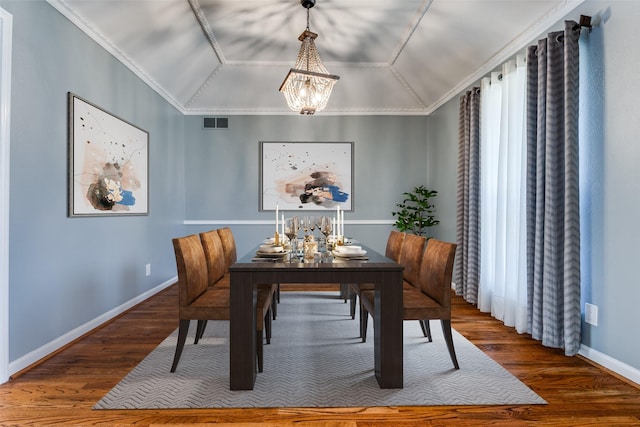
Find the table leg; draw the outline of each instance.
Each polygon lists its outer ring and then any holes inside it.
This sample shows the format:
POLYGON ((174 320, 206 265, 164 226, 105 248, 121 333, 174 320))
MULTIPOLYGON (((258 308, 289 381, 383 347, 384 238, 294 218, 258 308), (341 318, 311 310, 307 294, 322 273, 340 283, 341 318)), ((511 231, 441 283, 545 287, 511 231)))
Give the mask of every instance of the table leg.
POLYGON ((256 320, 257 286, 253 283, 250 273, 240 272, 231 272, 230 277, 230 390, 252 390, 255 384, 257 367, 256 362, 256 320))
POLYGON ((385 272, 380 274, 380 279, 375 288, 375 303, 374 328, 375 376, 381 388, 403 388, 403 313, 402 290, 402 271, 396 272, 385 272))

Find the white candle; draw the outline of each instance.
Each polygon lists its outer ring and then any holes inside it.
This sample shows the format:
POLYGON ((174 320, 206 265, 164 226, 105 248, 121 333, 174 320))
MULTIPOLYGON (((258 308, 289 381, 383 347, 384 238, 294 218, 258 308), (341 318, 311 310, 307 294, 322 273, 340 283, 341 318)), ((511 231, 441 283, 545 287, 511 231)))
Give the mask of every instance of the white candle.
POLYGON ((336 225, 335 231, 335 235, 338 236, 339 236, 340 232, 340 208, 338 204, 336 211, 336 222, 335 227, 336 225))
POLYGON ((341 227, 341 234, 343 237, 344 239, 344 210, 342 210, 341 213, 341 221, 340 219, 341 227))
POLYGON ((278 205, 276 202, 276 214, 275 229, 276 233, 278 233, 278 229, 279 211, 278 205))
POLYGON ((335 236, 337 235, 337 231, 336 218, 333 218, 332 221, 332 225, 333 235, 335 236))

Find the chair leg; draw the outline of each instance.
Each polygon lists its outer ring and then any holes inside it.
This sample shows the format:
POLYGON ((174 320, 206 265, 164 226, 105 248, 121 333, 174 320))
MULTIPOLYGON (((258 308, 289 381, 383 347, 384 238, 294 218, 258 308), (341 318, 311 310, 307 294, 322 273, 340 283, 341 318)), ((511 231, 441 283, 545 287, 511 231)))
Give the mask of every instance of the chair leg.
POLYGON ((261 373, 263 372, 263 332, 261 329, 260 331, 256 331, 256 351, 258 368, 258 372, 261 373))
POLYGON ((198 340, 202 338, 206 327, 207 325, 207 320, 202 321, 199 321, 198 322, 198 328, 196 332, 196 341, 193 343, 197 344, 198 340), (203 323, 201 324, 200 322, 201 322, 203 323), (198 332, 199 329, 199 334, 198 332))
POLYGON ((423 333, 426 338, 428 338, 428 342, 432 342, 432 338, 429 321, 428 319, 426 320, 419 320, 420 325, 423 333))
POLYGON ((267 312, 264 319, 264 326, 266 337, 266 344, 270 344, 272 329, 272 317, 270 312, 271 308, 267 311, 267 312))
MULTIPOLYGON (((277 306, 279 302, 279 297, 276 297, 276 298, 272 300, 271 309, 272 319, 275 320, 276 320, 277 314, 277 306)), ((276 294, 276 296, 278 292, 277 290, 276 294)), ((279 286, 278 284, 278 288, 279 290, 279 286)))
POLYGON ((459 366, 455 352, 452 335, 451 324, 450 320, 441 319, 441 324, 444 336, 450 356, 454 365, 455 369, 459 369, 459 366))
POLYGON ((367 310, 363 305, 361 302, 360 307, 360 333, 362 340, 363 343, 366 342, 367 331, 368 325, 368 320, 369 314, 367 310))
POLYGON ((198 320, 197 322, 197 326, 195 335, 194 344, 198 344, 199 340, 202 338, 206 324, 207 320, 198 320))
POLYGON ((179 323, 179 329, 178 338, 176 346, 176 349, 172 366, 170 372, 174 373, 176 369, 183 350, 187 335, 190 323, 190 320, 181 319, 179 323))
MULTIPOLYGON (((280 285, 278 282, 277 286, 276 295, 277 302, 280 303, 280 285)), ((274 318, 275 320, 275 317, 274 318)))
POLYGON ((350 314, 352 319, 355 319, 357 300, 357 294, 354 292, 352 292, 350 296, 350 314))

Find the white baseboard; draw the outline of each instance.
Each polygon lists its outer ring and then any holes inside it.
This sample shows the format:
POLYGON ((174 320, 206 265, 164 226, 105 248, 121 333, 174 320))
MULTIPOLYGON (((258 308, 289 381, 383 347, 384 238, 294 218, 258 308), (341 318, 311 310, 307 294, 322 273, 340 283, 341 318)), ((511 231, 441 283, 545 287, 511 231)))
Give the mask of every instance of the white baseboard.
MULTIPOLYGON (((633 367, 585 345, 581 343, 579 353, 580 355, 602 366, 607 369, 612 371, 637 384, 640 386, 640 370, 633 367)), ((455 289, 455 283, 452 282, 452 289, 455 289)))
POLYGON ((178 277, 176 276, 134 298, 119 306, 76 328, 16 360, 9 363, 9 376, 24 369, 49 355, 64 346, 95 328, 112 319, 134 306, 140 303, 176 282, 178 277))
POLYGON ((639 385, 640 387, 640 370, 589 347, 583 344, 581 344, 579 352, 580 355, 614 372, 639 385))

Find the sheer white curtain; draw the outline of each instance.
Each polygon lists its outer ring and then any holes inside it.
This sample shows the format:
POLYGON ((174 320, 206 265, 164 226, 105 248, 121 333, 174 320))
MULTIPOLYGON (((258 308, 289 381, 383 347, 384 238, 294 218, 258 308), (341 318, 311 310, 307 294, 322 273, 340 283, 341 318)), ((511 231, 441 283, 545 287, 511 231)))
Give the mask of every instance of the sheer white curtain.
POLYGON ((504 64, 501 73, 496 72, 481 81, 480 131, 481 185, 481 266, 478 306, 481 311, 489 312, 508 326, 514 326, 519 333, 527 332, 526 222, 526 129, 525 125, 526 67, 524 55, 504 64))

